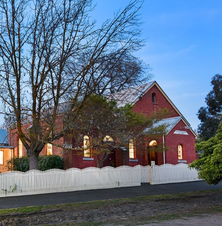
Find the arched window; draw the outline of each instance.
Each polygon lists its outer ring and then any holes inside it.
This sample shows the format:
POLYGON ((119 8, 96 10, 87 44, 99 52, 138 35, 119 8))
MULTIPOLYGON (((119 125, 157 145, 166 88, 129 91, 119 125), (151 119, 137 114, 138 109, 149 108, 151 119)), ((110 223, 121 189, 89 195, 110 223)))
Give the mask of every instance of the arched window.
POLYGON ((157 103, 156 98, 156 94, 154 93, 152 93, 152 103, 157 103))
POLYGON ((178 159, 181 160, 183 159, 183 146, 184 145, 180 144, 178 146, 178 159))
POLYGON ((90 145, 90 141, 89 136, 85 135, 84 138, 83 144, 84 150, 84 157, 86 157, 90 158, 91 156, 90 145))
POLYGON ((156 150, 157 146, 157 142, 156 140, 152 140, 149 142, 148 151, 149 160, 148 162, 150 166, 152 163, 153 162, 157 162, 157 155, 156 150))
POLYGON ((157 146, 157 141, 155 140, 151 140, 149 143, 149 147, 157 146))
POLYGON ((111 138, 109 135, 106 135, 103 140, 105 142, 113 142, 112 136, 111 138))
POLYGON ((129 141, 129 158, 131 159, 135 159, 136 157, 136 155, 134 145, 134 141, 135 140, 131 139, 129 141))

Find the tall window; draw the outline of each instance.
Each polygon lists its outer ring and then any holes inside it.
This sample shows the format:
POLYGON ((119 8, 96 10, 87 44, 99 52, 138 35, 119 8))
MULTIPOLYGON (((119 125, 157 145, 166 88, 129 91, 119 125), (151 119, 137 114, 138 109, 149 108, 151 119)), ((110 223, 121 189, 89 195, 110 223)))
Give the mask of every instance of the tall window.
POLYGON ((2 151, 0 151, 0 165, 3 165, 4 163, 4 158, 3 160, 4 152, 2 151))
POLYGON ((52 155, 52 144, 48 143, 47 142, 46 149, 47 149, 46 152, 47 155, 52 155))
POLYGON ((151 140, 149 143, 149 148, 148 146, 149 150, 149 164, 152 164, 153 160, 155 162, 157 162, 157 152, 156 154, 157 145, 158 145, 156 140, 151 140))
POLYGON ((154 93, 152 93, 152 103, 156 103, 157 102, 156 99, 156 94, 154 93))
POLYGON ((83 147, 84 145, 84 157, 86 157, 90 158, 91 156, 90 145, 90 141, 89 136, 85 135, 84 138, 83 145, 84 143, 83 147))
POLYGON ((180 145, 178 145, 178 159, 181 160, 183 159, 183 147, 180 143, 180 145))
POLYGON ((20 159, 23 155, 23 150, 22 152, 23 146, 23 145, 19 137, 19 157, 20 159))
POLYGON ((129 141, 129 158, 132 159, 136 158, 136 155, 134 145, 134 141, 135 140, 131 139, 129 141))

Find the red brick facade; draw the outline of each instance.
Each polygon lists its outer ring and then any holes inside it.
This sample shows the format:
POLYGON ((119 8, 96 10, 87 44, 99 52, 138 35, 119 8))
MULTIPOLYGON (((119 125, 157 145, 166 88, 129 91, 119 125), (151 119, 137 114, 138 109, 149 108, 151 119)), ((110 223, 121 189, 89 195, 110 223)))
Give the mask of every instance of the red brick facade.
MULTIPOLYGON (((169 130, 165 136, 153 137, 152 136, 144 138, 134 148, 134 159, 129 158, 129 149, 120 148, 113 150, 103 164, 103 166, 118 166, 125 165, 134 166, 139 164, 142 165, 146 165, 151 164, 151 160, 156 162, 154 163, 160 165, 166 163, 176 164, 181 162, 186 163, 190 163, 196 159, 195 144, 195 133, 190 129, 189 124, 163 91, 155 81, 144 91, 141 94, 133 103, 133 111, 140 113, 140 112, 148 115, 161 109, 165 108, 169 109, 169 114, 166 118, 179 118, 178 122, 169 130), (158 151, 149 153, 149 142, 154 139, 157 143, 158 151), (178 150, 179 146, 183 148, 180 152, 180 158, 178 150)), ((65 144, 75 146, 73 140, 65 137, 56 142, 52 149, 53 154, 57 154, 63 156, 64 160, 64 168, 67 169, 73 167, 82 169, 88 167, 97 167, 97 160, 95 155, 90 158, 84 158, 82 152, 83 151, 63 151, 62 146, 65 144)), ((15 130, 10 130, 10 145, 14 147, 14 156, 18 156, 19 153, 18 148, 18 142, 19 140, 15 130)), ((46 154, 46 150, 42 150, 41 154, 46 154)), ((26 154, 23 146, 23 155, 26 154)))

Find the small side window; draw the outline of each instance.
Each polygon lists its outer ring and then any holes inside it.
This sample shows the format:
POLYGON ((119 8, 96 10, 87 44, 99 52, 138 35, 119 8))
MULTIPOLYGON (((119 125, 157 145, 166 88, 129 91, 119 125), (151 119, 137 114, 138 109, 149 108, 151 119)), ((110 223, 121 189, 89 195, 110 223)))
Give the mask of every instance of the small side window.
POLYGON ((156 94, 154 93, 152 93, 152 103, 157 103, 156 96, 156 94))

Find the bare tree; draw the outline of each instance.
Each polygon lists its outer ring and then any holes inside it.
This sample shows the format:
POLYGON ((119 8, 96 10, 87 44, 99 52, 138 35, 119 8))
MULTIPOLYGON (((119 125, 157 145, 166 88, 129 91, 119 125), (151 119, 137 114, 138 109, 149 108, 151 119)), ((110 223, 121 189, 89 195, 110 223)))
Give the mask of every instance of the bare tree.
POLYGON ((121 11, 115 14, 114 18, 104 22, 101 27, 97 29, 95 22, 90 20, 90 13, 94 7, 91 0, 0 0, 0 16, 1 20, 0 37, 0 80, 2 91, 0 95, 4 105, 4 110, 10 122, 15 122, 19 136, 26 149, 30 162, 30 169, 38 169, 38 156, 45 144, 61 138, 70 129, 68 125, 63 127, 58 121, 62 122, 62 106, 65 106, 65 112, 70 113, 80 98, 82 104, 78 105, 79 109, 75 109, 76 116, 90 94, 96 91, 105 92, 106 88, 111 88, 116 78, 119 87, 124 86, 121 82, 121 78, 108 72, 114 69, 118 62, 124 55, 130 56, 143 45, 139 37, 140 33, 138 11, 144 1, 138 0, 133 0, 121 11), (68 101, 70 104, 61 104, 68 101), (29 124, 28 129, 24 126, 29 124))

